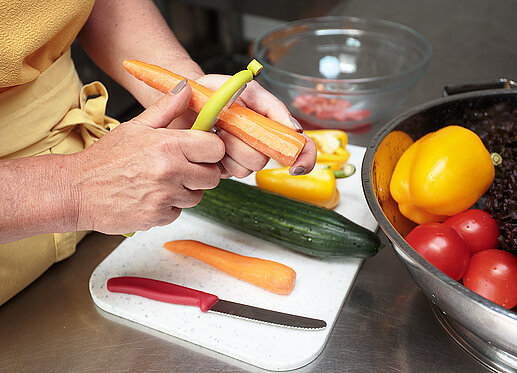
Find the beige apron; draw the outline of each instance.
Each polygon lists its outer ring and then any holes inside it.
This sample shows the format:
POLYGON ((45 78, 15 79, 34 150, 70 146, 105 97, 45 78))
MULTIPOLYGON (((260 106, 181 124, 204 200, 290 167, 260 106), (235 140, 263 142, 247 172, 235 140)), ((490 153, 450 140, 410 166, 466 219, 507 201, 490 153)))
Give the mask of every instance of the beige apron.
MULTIPOLYGON (((78 76, 68 50, 33 82, 12 88, 0 93, 0 159, 10 159, 55 153, 60 154, 68 154, 80 151, 96 141, 110 130, 118 125, 117 121, 106 116, 105 111, 108 95, 104 86, 98 81, 83 86, 78 76)), ((0 305, 9 299, 32 282, 54 263, 68 257, 74 253, 76 244, 86 235, 86 231, 65 233, 45 234, 32 237, 0 246, 0 305)))

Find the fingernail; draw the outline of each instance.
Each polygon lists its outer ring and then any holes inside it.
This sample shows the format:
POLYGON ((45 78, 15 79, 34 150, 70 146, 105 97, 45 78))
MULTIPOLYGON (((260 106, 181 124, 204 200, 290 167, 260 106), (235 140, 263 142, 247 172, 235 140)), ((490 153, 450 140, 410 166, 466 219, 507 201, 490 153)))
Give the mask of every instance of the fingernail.
POLYGON ((174 95, 179 93, 187 84, 187 79, 184 79, 178 83, 170 92, 170 94, 174 95))
POLYGON ((299 166, 295 168, 291 174, 294 175, 301 175, 305 173, 305 168, 301 166, 299 166))
POLYGON ((289 118, 291 122, 295 127, 297 131, 297 132, 301 133, 303 132, 303 128, 299 122, 292 116, 289 117, 289 118))

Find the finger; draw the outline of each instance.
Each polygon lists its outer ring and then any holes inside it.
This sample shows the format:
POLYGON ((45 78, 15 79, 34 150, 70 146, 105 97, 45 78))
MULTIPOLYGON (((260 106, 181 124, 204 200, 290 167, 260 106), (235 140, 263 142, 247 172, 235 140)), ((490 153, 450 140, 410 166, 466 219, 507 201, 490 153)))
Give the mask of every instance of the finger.
POLYGON ((243 93, 241 94, 240 99, 244 104, 244 105, 265 116, 297 131, 298 132, 303 132, 303 128, 299 122, 292 116, 284 104, 273 95, 262 87, 261 87, 259 83, 252 81, 243 93))
POLYGON ((189 190, 195 190, 212 189, 216 187, 219 183, 221 176, 221 170, 217 164, 193 164, 192 167, 183 180, 183 186, 189 190))
POLYGON ((171 202, 172 206, 182 208, 190 208, 195 206, 201 201, 203 194, 203 190, 191 190, 185 189, 185 191, 176 196, 171 202))
POLYGON ((226 154, 245 168, 253 171, 257 171, 263 168, 268 162, 269 158, 242 141, 237 137, 222 129, 217 128, 217 134, 225 144, 226 154))
POLYGON ((315 143, 306 134, 302 134, 307 140, 307 141, 302 151, 295 162, 291 167, 289 171, 291 175, 303 175, 309 173, 314 167, 317 153, 317 149, 315 143))
POLYGON ((214 133, 196 130, 179 130, 174 132, 181 134, 181 138, 179 142, 179 147, 184 157, 191 163, 217 163, 225 156, 225 143, 214 133))
POLYGON ((182 211, 182 209, 174 206, 170 208, 170 213, 166 214, 164 214, 163 220, 157 223, 156 226, 164 226, 169 224, 175 221, 180 215, 182 211))
POLYGON ((217 165, 219 167, 221 174, 221 179, 227 179, 233 176, 224 166, 221 162, 218 162, 217 165))
POLYGON ((171 207, 171 212, 170 219, 173 219, 168 223, 170 223, 176 220, 180 215, 182 211, 182 209, 177 207, 171 207))
POLYGON ((208 74, 210 75, 205 75, 195 80, 199 83, 214 91, 215 91, 223 85, 230 77, 229 75, 213 74, 208 74))
POLYGON ((229 155, 225 155, 225 156, 221 161, 221 162, 224 167, 231 175, 236 177, 239 178, 243 178, 249 176, 253 171, 243 166, 231 157, 229 155))
MULTIPOLYGON (((251 109, 276 121, 280 122, 289 127, 296 128, 291 123, 289 118, 290 114, 285 105, 272 94, 265 89, 256 81, 253 80, 247 84, 247 88, 243 91, 239 97, 238 102, 251 109)), ((228 75, 210 74, 204 76, 197 80, 200 83, 213 90, 216 90, 230 78, 228 75)))
POLYGON ((266 90, 256 81, 252 81, 239 97, 244 102, 246 106, 263 115, 271 119, 279 122, 291 128, 296 129, 294 125, 292 124, 290 119, 291 115, 286 106, 271 93, 266 90))
MULTIPOLYGON (((259 85, 256 81, 251 81, 248 86, 241 94, 238 101, 253 110, 285 125, 299 132, 303 132, 303 128, 295 118, 291 116, 285 105, 272 94, 259 85)), ((316 160, 316 152, 314 143, 306 136, 308 140, 309 144, 304 147, 304 149, 291 169, 293 173, 302 174, 309 173, 314 167, 316 160)), ((224 83, 230 77, 222 75, 206 75, 197 80, 202 84, 210 88, 215 89, 224 83)), ((238 154, 231 154, 232 158, 240 160, 244 159, 238 154)), ((225 141, 226 146, 231 149, 231 146, 225 141)), ((249 169, 257 169, 251 165, 249 169)), ((226 151, 230 154, 231 150, 226 151)))
POLYGON ((169 94, 165 94, 152 105, 139 115, 132 120, 132 122, 136 122, 152 128, 165 128, 176 118, 182 114, 187 110, 191 95, 191 88, 185 79, 178 84, 169 94))
POLYGON ((167 128, 174 129, 190 129, 195 121, 197 115, 194 111, 189 109, 185 111, 182 115, 172 121, 167 127, 167 128))

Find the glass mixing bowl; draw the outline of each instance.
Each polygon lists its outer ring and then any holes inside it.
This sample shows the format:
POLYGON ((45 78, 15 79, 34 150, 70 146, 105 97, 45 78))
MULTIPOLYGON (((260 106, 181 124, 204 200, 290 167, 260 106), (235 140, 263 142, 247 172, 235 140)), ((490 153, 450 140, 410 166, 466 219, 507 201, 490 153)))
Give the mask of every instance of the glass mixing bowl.
POLYGON ((271 30, 259 37, 254 44, 254 56, 264 67, 258 79, 261 83, 287 105, 292 114, 307 128, 338 128, 349 131, 357 131, 370 128, 372 123, 378 122, 407 98, 411 89, 425 73, 432 51, 430 44, 424 37, 408 27, 390 21, 347 17, 321 17, 291 22, 271 30))

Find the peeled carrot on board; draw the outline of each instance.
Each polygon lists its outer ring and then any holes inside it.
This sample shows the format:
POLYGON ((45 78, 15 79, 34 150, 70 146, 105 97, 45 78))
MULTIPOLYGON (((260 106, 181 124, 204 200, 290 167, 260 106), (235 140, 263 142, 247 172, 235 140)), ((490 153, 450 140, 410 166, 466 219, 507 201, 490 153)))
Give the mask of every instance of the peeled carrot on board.
POLYGON ((167 250, 194 258, 204 262, 228 274, 245 281, 252 283, 269 291, 279 294, 286 295, 292 292, 295 286, 296 276, 296 272, 289 267, 277 262, 258 258, 244 256, 228 251, 194 240, 176 240, 167 242, 163 245, 167 250))
MULTIPOLYGON (((291 166, 295 161, 305 145, 306 139, 298 132, 237 103, 233 103, 229 108, 225 108, 219 113, 217 125, 221 128, 231 133, 255 149, 284 165, 291 166)), ((125 60, 122 65, 131 74, 148 85, 164 93, 170 92, 176 84, 186 78, 158 66, 135 60, 125 60)), ((192 89, 192 94, 189 107, 198 114, 208 101, 214 92, 208 88, 188 78, 188 82, 192 89)))

